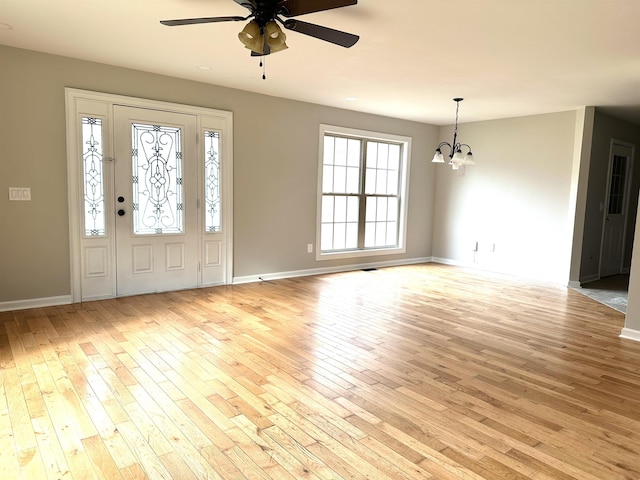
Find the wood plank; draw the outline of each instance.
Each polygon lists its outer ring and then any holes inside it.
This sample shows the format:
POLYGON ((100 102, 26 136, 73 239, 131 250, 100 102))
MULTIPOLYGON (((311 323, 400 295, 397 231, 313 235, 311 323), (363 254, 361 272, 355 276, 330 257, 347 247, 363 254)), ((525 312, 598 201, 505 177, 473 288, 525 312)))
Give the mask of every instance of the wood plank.
POLYGON ((158 294, 0 313, 0 478, 123 478, 297 479, 582 480, 627 480, 640 478, 640 344, 618 338, 625 317, 578 293, 560 286, 440 265, 423 264, 158 294))

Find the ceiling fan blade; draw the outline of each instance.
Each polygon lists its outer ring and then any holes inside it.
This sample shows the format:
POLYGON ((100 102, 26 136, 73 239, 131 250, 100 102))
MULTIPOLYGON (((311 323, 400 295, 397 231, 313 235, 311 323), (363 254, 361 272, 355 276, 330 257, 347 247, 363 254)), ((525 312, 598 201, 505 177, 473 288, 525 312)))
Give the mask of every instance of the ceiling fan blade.
POLYGON ((162 24, 168 26, 176 26, 209 23, 223 22, 230 21, 241 21, 245 20, 250 17, 232 16, 225 16, 223 17, 213 17, 195 18, 187 19, 165 20, 159 22, 162 24))
POLYGON ((252 12, 254 12, 257 8, 257 1, 255 0, 234 0, 235 2, 244 7, 248 9, 252 12))
POLYGON ((302 21, 295 19, 286 19, 283 24, 285 28, 294 31, 307 35, 348 48, 354 45, 359 40, 359 36, 341 31, 302 21))
MULTIPOLYGON (((348 6, 355 5, 357 4, 357 0, 318 0, 314 1, 304 0, 284 0, 281 2, 279 12, 286 17, 291 17, 321 11, 348 6)), ((234 0, 239 3, 244 0, 234 0)))

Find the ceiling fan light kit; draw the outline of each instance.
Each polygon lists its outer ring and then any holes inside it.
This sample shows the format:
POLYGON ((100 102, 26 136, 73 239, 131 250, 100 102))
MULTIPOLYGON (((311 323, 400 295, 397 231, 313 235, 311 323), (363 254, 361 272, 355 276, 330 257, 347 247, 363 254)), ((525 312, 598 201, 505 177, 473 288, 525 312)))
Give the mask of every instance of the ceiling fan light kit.
POLYGON ((458 128, 458 120, 459 104, 464 99, 458 97, 453 99, 456 103, 456 112, 454 134, 452 143, 442 142, 438 145, 431 163, 445 163, 445 159, 441 149, 445 146, 449 148, 449 163, 453 170, 458 170, 463 165, 476 165, 471 149, 469 145, 457 142, 458 128), (463 148, 468 150, 466 154, 463 153, 463 148))
POLYGON ((245 47, 255 53, 262 56, 268 53, 275 53, 288 48, 285 42, 287 38, 275 21, 270 21, 262 30, 254 19, 248 23, 238 35, 238 37, 245 47))
POLYGON ((358 4, 355 0, 233 0, 238 4, 248 9, 250 13, 247 17, 235 16, 194 18, 188 19, 164 20, 159 23, 168 26, 174 26, 233 21, 242 21, 250 19, 238 36, 243 45, 250 50, 252 56, 264 56, 287 49, 286 36, 279 27, 278 22, 286 29, 294 31, 331 43, 347 48, 351 47, 359 40, 359 36, 291 18, 300 15, 358 4), (288 18, 283 21, 282 17, 288 18))

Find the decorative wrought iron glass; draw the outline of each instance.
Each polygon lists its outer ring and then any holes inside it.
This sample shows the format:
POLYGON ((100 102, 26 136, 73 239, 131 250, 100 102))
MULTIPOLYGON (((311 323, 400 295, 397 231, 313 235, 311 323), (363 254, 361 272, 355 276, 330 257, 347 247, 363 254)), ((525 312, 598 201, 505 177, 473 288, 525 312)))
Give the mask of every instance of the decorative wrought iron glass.
POLYGON ((183 170, 182 145, 182 132, 180 128, 165 126, 133 123, 132 128, 132 174, 133 196, 133 229, 135 234, 176 234, 184 231, 182 174, 183 170))
POLYGON ((101 118, 82 117, 82 140, 83 174, 84 184, 83 188, 84 198, 84 235, 89 236, 106 236, 105 207, 105 183, 103 167, 102 122, 101 118))
POLYGON ((208 232, 217 232, 221 231, 221 210, 220 171, 220 137, 219 132, 211 131, 204 131, 205 179, 205 230, 208 232))

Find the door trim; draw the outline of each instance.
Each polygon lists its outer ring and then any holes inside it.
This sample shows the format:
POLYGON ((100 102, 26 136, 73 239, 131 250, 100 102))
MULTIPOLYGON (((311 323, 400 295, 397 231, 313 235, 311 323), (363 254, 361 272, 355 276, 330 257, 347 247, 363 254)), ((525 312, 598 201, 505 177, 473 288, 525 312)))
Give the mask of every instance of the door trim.
MULTIPOLYGON (((224 134, 219 148, 223 159, 222 170, 222 181, 223 203, 222 207, 223 229, 223 236, 226 247, 224 257, 226 268, 224 275, 224 284, 233 283, 233 116, 232 112, 201 107, 77 89, 65 87, 65 94, 67 155, 67 182, 68 196, 71 302, 82 302, 81 240, 83 236, 83 213, 81 209, 83 195, 81 185, 80 153, 78 149, 80 134, 77 122, 80 112, 81 105, 91 103, 99 106, 105 121, 104 159, 110 159, 113 155, 112 135, 113 129, 113 106, 118 105, 177 113, 191 114, 197 116, 197 131, 200 138, 206 118, 214 118, 223 124, 224 134)), ((198 241, 198 262, 202 265, 202 249, 203 235, 201 230, 198 241)), ((112 236, 108 241, 111 252, 115 249, 115 240, 112 236)), ((112 295, 103 295, 102 299, 116 297, 115 280, 112 295)), ((113 254, 109 262, 110 268, 115 269, 115 257, 113 254)), ((197 199, 201 203, 202 195, 200 191, 197 199)), ((203 287, 201 273, 198 282, 203 287)), ((86 112, 92 116, 95 112, 86 112)))

